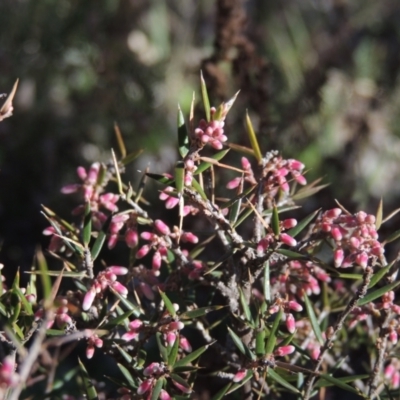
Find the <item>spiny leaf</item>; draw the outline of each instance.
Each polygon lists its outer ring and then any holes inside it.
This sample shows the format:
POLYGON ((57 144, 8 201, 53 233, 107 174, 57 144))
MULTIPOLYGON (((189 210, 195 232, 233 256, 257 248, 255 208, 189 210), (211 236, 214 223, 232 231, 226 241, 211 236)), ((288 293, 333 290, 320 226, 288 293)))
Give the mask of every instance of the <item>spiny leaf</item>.
POLYGON ((269 369, 268 374, 271 378, 284 387, 294 393, 299 394, 300 392, 299 390, 288 382, 276 372, 272 369, 269 369))
POLYGON ((142 154, 144 150, 142 149, 138 149, 140 150, 136 150, 130 153, 123 158, 120 161, 122 165, 126 166, 137 158, 142 154))
POLYGON ((118 144, 119 149, 121 154, 121 156, 123 159, 126 155, 126 149, 122 135, 119 127, 117 123, 115 121, 114 123, 114 129, 116 137, 118 144))
POLYGON ((378 229, 381 227, 383 218, 383 201, 381 197, 376 213, 376 220, 375 222, 376 230, 380 230, 378 229))
POLYGON ((228 327, 228 332, 236 346, 241 353, 246 356, 250 359, 254 361, 256 359, 256 355, 249 349, 245 346, 241 340, 236 334, 235 332, 228 327))
POLYGON ((91 252, 91 257, 93 261, 97 258, 104 244, 106 237, 106 233, 102 230, 100 231, 99 231, 96 239, 92 247, 91 252))
POLYGON ((210 111, 210 104, 208 95, 207 90, 206 84, 204 79, 202 71, 201 72, 200 81, 201 87, 201 91, 204 109, 206 116, 207 123, 208 121, 209 123, 211 118, 210 111))
POLYGON ((204 200, 207 200, 207 197, 203 189, 194 177, 192 180, 192 186, 200 195, 204 200))
POLYGON ((111 150, 113 163, 118 187, 118 191, 120 195, 124 195, 123 194, 122 182, 119 169, 119 166, 114 152, 112 148, 111 150))
POLYGON ((170 366, 174 366, 179 350, 179 338, 177 337, 174 343, 171 347, 169 345, 167 349, 168 353, 168 365, 170 366))
POLYGON ((244 314, 246 319, 249 323, 253 324, 253 319, 249 306, 246 301, 244 294, 241 288, 239 288, 240 296, 240 300, 244 314))
POLYGON ((266 343, 265 349, 265 353, 268 355, 272 354, 276 343, 279 325, 282 318, 283 312, 282 308, 280 308, 278 312, 277 314, 276 312, 275 318, 273 322, 273 325, 269 334, 269 336, 266 343))
POLYGON ((178 128, 178 146, 179 152, 182 158, 183 158, 188 154, 189 150, 189 140, 187 131, 183 114, 179 105, 178 106, 177 124, 178 128))
POLYGON ((187 311, 183 313, 180 315, 180 319, 194 319, 205 315, 213 311, 219 310, 225 307, 227 307, 223 305, 217 305, 215 306, 203 307, 192 310, 187 311))
POLYGON ((272 229, 275 235, 275 236, 279 236, 280 232, 280 224, 278 212, 276 205, 274 205, 273 210, 271 223, 272 229))
POLYGON ((173 186, 175 181, 174 180, 174 179, 169 176, 158 174, 150 173, 146 173, 147 176, 159 182, 168 186, 173 186))
POLYGON ((367 294, 364 298, 360 299, 357 303, 358 306, 361 306, 373 301, 374 300, 382 296, 386 293, 393 290, 398 286, 400 285, 400 281, 396 281, 396 282, 391 283, 380 288, 374 291, 367 294))
POLYGON ((85 386, 87 397, 90 400, 97 400, 98 398, 97 392, 95 387, 93 383, 91 381, 88 373, 80 359, 78 359, 79 365, 82 373, 83 381, 84 386, 85 386))
POLYGON ((162 343, 162 334, 161 332, 157 332, 156 335, 156 339, 160 354, 164 362, 167 363, 168 361, 168 354, 167 349, 162 343))
POLYGON ((254 154, 259 165, 262 161, 262 157, 257 138, 255 133, 247 110, 246 111, 246 128, 249 138, 251 146, 254 152, 254 154))
POLYGON ((175 363, 174 368, 184 366, 190 363, 196 359, 202 354, 211 346, 216 342, 211 343, 203 346, 192 352, 183 358, 179 360, 175 363))
POLYGON ((320 344, 323 345, 324 343, 324 339, 323 339, 321 330, 316 316, 312 305, 306 293, 304 291, 304 295, 303 297, 305 304, 308 316, 315 335, 320 344))
POLYGON ((83 243, 86 249, 90 242, 92 229, 92 219, 90 203, 88 200, 85 205, 84 221, 83 234, 83 243))
POLYGON ((117 365, 121 372, 125 378, 128 384, 131 388, 136 388, 137 386, 134 381, 129 371, 126 367, 119 363, 117 365))
POLYGON ((153 389, 151 396, 151 400, 155 400, 159 399, 159 395, 160 395, 164 382, 164 380, 163 378, 159 378, 156 383, 156 384, 153 389))
POLYGON ((166 308, 172 317, 175 317, 176 313, 176 311, 172 303, 168 297, 163 291, 159 290, 160 295, 163 301, 166 308))

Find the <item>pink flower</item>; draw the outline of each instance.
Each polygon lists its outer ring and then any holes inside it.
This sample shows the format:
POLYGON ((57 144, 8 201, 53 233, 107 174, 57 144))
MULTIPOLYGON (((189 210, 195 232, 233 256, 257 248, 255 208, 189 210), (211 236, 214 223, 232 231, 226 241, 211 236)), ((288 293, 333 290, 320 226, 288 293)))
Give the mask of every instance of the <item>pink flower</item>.
POLYGON ((232 381, 236 383, 242 381, 246 375, 247 374, 247 370, 245 369, 240 369, 235 375, 232 381))
POLYGON ((285 346, 279 347, 275 350, 274 355, 277 356, 285 356, 290 354, 294 352, 295 351, 295 347, 291 345, 287 345, 289 346, 285 346))
POLYGON ((150 390, 150 389, 153 385, 154 379, 152 378, 147 380, 146 380, 142 382, 139 386, 137 390, 137 394, 140 395, 144 394, 145 393, 150 390))
POLYGON ((280 236, 280 240, 285 244, 292 247, 297 245, 297 241, 292 237, 289 235, 285 233, 282 233, 280 236))
POLYGON ((296 327, 295 324, 295 320, 292 314, 290 314, 290 313, 286 315, 286 326, 288 330, 291 334, 295 332, 296 327))

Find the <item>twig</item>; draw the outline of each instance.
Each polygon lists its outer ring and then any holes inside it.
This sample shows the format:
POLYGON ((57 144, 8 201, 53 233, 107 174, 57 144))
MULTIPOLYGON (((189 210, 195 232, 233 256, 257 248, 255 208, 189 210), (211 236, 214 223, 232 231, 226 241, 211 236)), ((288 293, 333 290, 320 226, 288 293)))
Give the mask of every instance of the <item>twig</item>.
MULTIPOLYGON (((362 284, 352 299, 338 318, 333 328, 332 332, 327 339, 322 347, 315 367, 313 372, 318 372, 322 364, 325 355, 331 348, 336 335, 342 328, 345 320, 347 317, 357 305, 357 302, 364 297, 367 291, 373 271, 372 267, 367 267, 364 272, 363 280, 362 284)), ((315 380, 315 376, 310 375, 305 384, 305 389, 304 400, 308 400, 310 398, 313 386, 315 380)))
POLYGON ((384 310, 386 311, 386 315, 382 322, 380 329, 379 337, 377 340, 376 346, 378 350, 378 356, 375 362, 373 370, 368 383, 368 397, 372 400, 377 396, 377 392, 378 384, 379 374, 383 369, 383 365, 386 358, 387 353, 386 353, 388 342, 388 332, 387 328, 391 315, 390 311, 384 310))

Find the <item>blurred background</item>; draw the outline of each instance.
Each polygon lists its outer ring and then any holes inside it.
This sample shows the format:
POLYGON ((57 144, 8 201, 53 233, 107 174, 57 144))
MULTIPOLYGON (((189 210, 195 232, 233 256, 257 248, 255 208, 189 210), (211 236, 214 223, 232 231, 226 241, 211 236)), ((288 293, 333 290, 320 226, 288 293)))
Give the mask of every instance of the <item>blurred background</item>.
MULTIPOLYGON (((263 150, 280 149, 286 157, 294 157, 307 164, 309 181, 321 177, 331 186, 306 203, 306 210, 333 206, 336 197, 351 211, 375 212, 379 199, 383 196, 385 214, 399 206, 400 186, 398 179, 400 167, 400 2, 393 0, 284 0, 272 2, 261 0, 105 0, 91 1, 63 0, 0 0, 0 92, 8 93, 17 77, 20 82, 14 105, 14 116, 0 123, 0 237, 2 241, 0 260, 13 270, 20 266, 25 269, 31 265, 35 246, 47 240, 40 235, 47 222, 40 214, 40 205, 45 204, 67 219, 76 200, 60 194, 61 186, 77 181, 75 170, 78 165, 89 166, 93 161, 107 160, 116 144, 113 126, 118 123, 129 151, 145 148, 145 154, 127 172, 127 180, 135 182, 148 164, 153 172, 169 171, 176 160, 176 112, 178 103, 188 113, 193 90, 199 95, 199 72, 201 68, 208 84, 212 104, 217 105, 241 89, 239 97, 228 118, 226 131, 230 141, 248 145, 243 123, 245 112, 248 108, 263 150)), ((397 229, 395 219, 388 224, 389 230, 397 229)))

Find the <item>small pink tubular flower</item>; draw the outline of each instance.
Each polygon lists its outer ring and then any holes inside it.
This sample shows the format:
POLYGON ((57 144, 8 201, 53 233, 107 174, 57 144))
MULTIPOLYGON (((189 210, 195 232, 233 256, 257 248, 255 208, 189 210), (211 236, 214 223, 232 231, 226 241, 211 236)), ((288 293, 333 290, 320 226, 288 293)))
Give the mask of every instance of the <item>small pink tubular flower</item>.
POLYGON ((245 369, 241 369, 235 374, 233 378, 233 382, 237 383, 238 382, 242 381, 246 375, 247 374, 247 370, 245 369))
POLYGON ((181 391, 186 394, 192 393, 192 389, 190 387, 188 383, 188 386, 184 386, 183 384, 179 383, 176 381, 172 379, 172 383, 181 391))
POLYGON ((390 388, 397 389, 400 387, 400 364, 398 359, 392 359, 390 363, 385 367, 384 372, 385 379, 389 381, 390 388))
POLYGON ((144 393, 148 392, 153 385, 154 379, 152 378, 144 381, 140 384, 137 390, 137 394, 140 395, 144 394, 144 393))
POLYGON ((18 373, 15 372, 15 364, 12 357, 10 356, 6 356, 3 360, 1 365, 0 368, 0 387, 4 385, 5 386, 10 388, 15 386, 18 382, 20 378, 18 373))
POLYGON ((181 335, 180 334, 179 341, 179 346, 186 352, 190 353, 192 351, 192 347, 187 338, 181 335))
POLYGON ((143 374, 145 376, 157 376, 163 373, 164 372, 164 368, 161 364, 157 362, 154 362, 150 364, 144 369, 143 374))
POLYGON ((139 337, 140 330, 143 324, 144 323, 140 320, 136 319, 136 320, 131 321, 128 326, 129 326, 129 331, 122 335, 122 340, 129 341, 136 339, 139 337))
POLYGON ((128 289, 116 280, 118 275, 124 275, 128 273, 128 269, 124 267, 116 266, 111 266, 100 272, 94 280, 92 285, 86 293, 83 300, 82 305, 82 309, 85 311, 89 310, 93 303, 93 302, 97 295, 101 295, 109 286, 118 293, 125 297, 126 297, 128 293, 128 289))
POLYGON ((172 400, 172 397, 168 394, 170 393, 166 392, 163 388, 160 393, 159 398, 161 400, 172 400))
POLYGON ((194 131, 196 138, 198 138, 203 145, 208 143, 215 149, 219 150, 223 148, 223 143, 228 139, 224 134, 224 129, 223 131, 224 123, 222 120, 216 121, 218 120, 213 120, 208 122, 203 119, 199 122, 199 126, 194 131))
POLYGON ((285 356, 291 354, 295 351, 295 347, 291 345, 287 345, 289 346, 285 346, 279 347, 275 350, 274 355, 277 356, 285 356))
POLYGON ((90 359, 92 358, 94 353, 95 347, 100 348, 103 346, 103 340, 99 338, 96 334, 94 334, 88 338, 88 346, 86 350, 86 356, 89 360, 90 359))
POLYGON ((282 233, 280 236, 280 240, 285 244, 292 247, 297 245, 297 241, 292 237, 289 235, 285 233, 282 233))
POLYGON ((290 313, 286 315, 286 326, 288 330, 291 334, 295 332, 296 327, 295 320, 292 314, 290 313))

